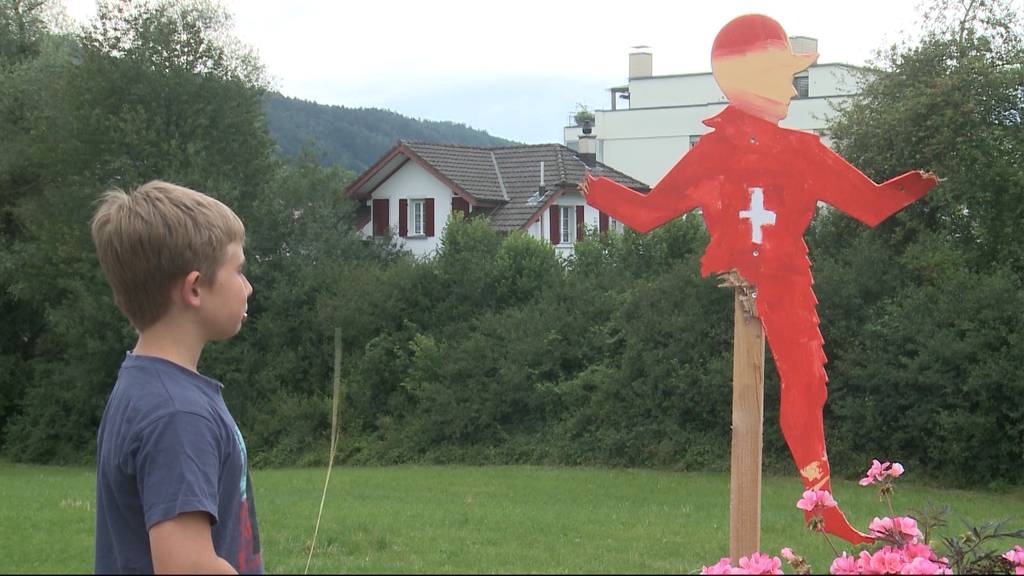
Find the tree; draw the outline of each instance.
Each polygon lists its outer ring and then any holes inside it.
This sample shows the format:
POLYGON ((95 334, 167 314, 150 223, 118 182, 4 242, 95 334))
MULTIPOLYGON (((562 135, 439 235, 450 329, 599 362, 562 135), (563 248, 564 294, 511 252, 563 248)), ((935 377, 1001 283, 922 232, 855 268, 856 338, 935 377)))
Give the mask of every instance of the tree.
POLYGON ((878 181, 904 170, 924 168, 936 172, 943 181, 924 201, 914 204, 884 227, 897 243, 912 238, 918 229, 928 229, 957 244, 970 256, 972 268, 979 269, 1003 262, 1019 274, 1024 274, 1024 250, 1017 238, 1024 211, 1020 199, 1024 191, 1024 35, 1021 21, 1010 3, 997 0, 936 1, 927 11, 929 26, 918 46, 895 45, 879 55, 879 71, 830 128, 838 151, 878 181))
POLYGON ((38 56, 13 67, 2 89, 0 122, 13 122, 0 147, 0 181, 19 192, 6 198, 13 232, 0 264, 8 305, 16 309, 18 345, 14 351, 25 379, 24 396, 16 401, 20 412, 7 426, 6 447, 14 456, 36 460, 87 461, 106 395, 124 350, 133 340, 131 328, 114 307, 93 252, 88 223, 100 192, 114 185, 127 190, 153 178, 171 180, 215 195, 245 215, 274 172, 273 151, 262 113, 262 70, 254 59, 233 48, 226 12, 209 2, 101 2, 97 19, 79 37, 45 46, 38 56))
POLYGON ((62 25, 65 21, 59 2, 52 0, 0 0, 0 67, 6 64, 20 62, 38 55, 43 42, 50 33, 51 29, 62 25))
POLYGON ((858 462, 878 455, 865 452, 865 445, 911 462, 949 480, 967 484, 1014 479, 1007 466, 1024 456, 1024 415, 1012 399, 1024 392, 1020 378, 1005 360, 1019 357, 1024 321, 1020 302, 1024 277, 1024 249, 1021 244, 1024 188, 1024 38, 1019 17, 1008 2, 977 0, 954 2, 940 0, 926 9, 928 24, 919 43, 895 45, 880 54, 877 71, 830 128, 837 148, 844 156, 878 182, 908 169, 923 168, 936 172, 942 181, 928 196, 872 230, 828 209, 815 221, 809 241, 814 259, 831 378, 829 406, 834 461, 858 462))

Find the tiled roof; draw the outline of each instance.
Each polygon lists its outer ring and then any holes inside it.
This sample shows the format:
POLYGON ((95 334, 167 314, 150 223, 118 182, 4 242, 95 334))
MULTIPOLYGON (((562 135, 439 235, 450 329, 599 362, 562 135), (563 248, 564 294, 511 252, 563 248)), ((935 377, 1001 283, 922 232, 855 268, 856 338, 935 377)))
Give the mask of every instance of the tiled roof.
MULTIPOLYGON (((563 145, 553 144, 483 147, 403 141, 399 144, 408 149, 478 200, 499 203, 490 216, 491 223, 498 231, 509 231, 521 228, 536 214, 553 195, 569 190, 575 190, 588 168, 575 152, 563 145), (547 192, 543 197, 537 198, 542 161, 544 166, 544 181, 547 192)), ((588 169, 596 176, 605 176, 633 189, 644 191, 648 189, 646 185, 601 163, 588 169)))
POLYGON ((495 153, 489 148, 402 141, 401 143, 442 174, 478 200, 503 202, 507 200, 495 163, 495 153))

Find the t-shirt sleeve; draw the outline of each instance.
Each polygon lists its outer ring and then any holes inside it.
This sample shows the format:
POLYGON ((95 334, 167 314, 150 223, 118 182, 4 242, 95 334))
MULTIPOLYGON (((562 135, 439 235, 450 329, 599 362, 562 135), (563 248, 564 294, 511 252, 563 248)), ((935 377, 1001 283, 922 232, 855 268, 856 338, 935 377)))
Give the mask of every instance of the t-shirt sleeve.
POLYGON ((213 524, 217 522, 218 498, 218 483, 220 464, 220 443, 218 430, 210 420, 199 415, 185 412, 175 412, 161 418, 146 428, 142 435, 137 456, 137 481, 147 529, 187 512, 206 512, 211 516, 213 524))

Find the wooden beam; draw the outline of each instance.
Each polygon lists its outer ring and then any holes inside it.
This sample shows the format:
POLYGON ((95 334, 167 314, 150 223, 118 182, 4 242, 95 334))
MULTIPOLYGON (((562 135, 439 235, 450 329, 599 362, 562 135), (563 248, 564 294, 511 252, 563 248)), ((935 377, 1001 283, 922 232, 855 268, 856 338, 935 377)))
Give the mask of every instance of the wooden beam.
POLYGON ((749 286, 741 285, 735 287, 734 320, 735 330, 734 339, 731 474, 730 501, 730 556, 735 564, 739 558, 760 550, 760 526, 763 426, 764 368, 765 339, 761 322, 757 316, 754 295, 749 286))

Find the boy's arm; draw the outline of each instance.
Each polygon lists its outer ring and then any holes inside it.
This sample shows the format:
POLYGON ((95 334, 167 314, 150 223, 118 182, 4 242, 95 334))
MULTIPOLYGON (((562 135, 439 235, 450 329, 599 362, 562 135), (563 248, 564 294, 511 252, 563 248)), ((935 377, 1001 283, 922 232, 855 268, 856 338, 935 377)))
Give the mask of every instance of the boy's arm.
POLYGON ((910 171, 878 185, 834 151, 817 141, 814 153, 815 159, 808 166, 820 199, 866 224, 873 227, 908 205, 924 196, 939 181, 936 175, 919 171, 910 171))
POLYGON ((224 451, 221 433, 208 418, 191 412, 175 411, 156 420, 141 431, 136 459, 138 490, 142 500, 144 519, 147 527, 154 569, 158 572, 234 573, 234 567, 217 555, 213 546, 211 524, 232 519, 218 518, 219 479, 224 451))
POLYGON ((217 556, 213 546, 209 515, 204 512, 188 512, 171 519, 154 525, 149 531, 149 536, 154 572, 160 574, 237 574, 233 567, 225 560, 217 556))
POLYGON ((699 143, 681 159, 646 195, 635 191, 606 177, 596 178, 588 174, 579 186, 589 204, 638 232, 646 232, 700 206, 705 194, 715 188, 715 182, 704 180, 704 176, 713 165, 705 147, 699 143))

